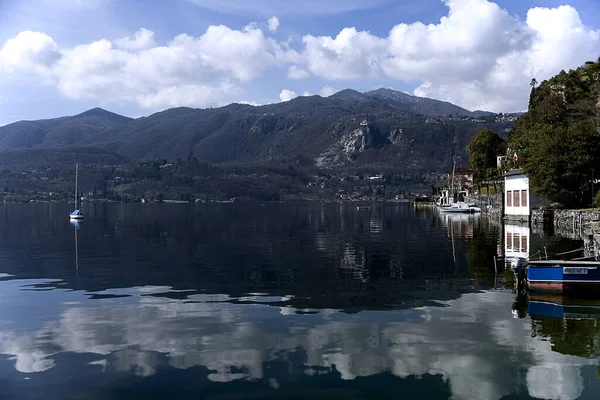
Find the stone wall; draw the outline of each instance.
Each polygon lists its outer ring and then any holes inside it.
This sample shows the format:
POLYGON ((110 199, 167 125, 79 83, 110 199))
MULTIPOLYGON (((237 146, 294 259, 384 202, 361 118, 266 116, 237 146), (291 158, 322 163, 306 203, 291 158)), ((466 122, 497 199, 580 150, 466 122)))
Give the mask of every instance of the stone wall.
POLYGON ((492 207, 488 208, 484 208, 482 211, 482 216, 486 217, 492 220, 498 221, 502 221, 502 215, 503 213, 501 208, 499 207, 492 207))
POLYGON ((592 243, 594 254, 595 256, 600 257, 600 221, 594 221, 591 225, 589 230, 586 230, 585 233, 588 234, 591 239, 593 243, 592 243))
POLYGON ((475 204, 479 206, 483 206, 482 215, 483 216, 492 220, 498 221, 502 221, 503 210, 502 207, 503 193, 497 193, 499 194, 485 195, 475 195, 473 194, 465 199, 465 202, 475 204))
POLYGON ((553 210, 553 223, 554 231, 556 236, 566 237, 583 240, 584 246, 584 255, 587 257, 600 255, 600 210, 553 210))
POLYGON ((586 229, 591 229, 592 223, 600 221, 600 210, 554 210, 554 227, 558 230, 567 230, 583 232, 586 229))
POLYGON ((497 194, 485 195, 479 195, 471 194, 465 201, 470 202, 480 205, 486 205, 490 204, 493 208, 497 208, 501 209, 502 207, 503 193, 495 193, 497 194))

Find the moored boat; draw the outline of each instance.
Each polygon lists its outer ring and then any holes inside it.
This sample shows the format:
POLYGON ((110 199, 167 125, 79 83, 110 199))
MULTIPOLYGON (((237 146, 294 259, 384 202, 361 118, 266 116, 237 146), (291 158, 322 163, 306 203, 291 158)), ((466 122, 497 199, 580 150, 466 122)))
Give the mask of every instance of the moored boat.
POLYGON ((440 211, 447 213, 474 213, 481 212, 481 208, 474 205, 467 204, 466 202, 457 202, 445 207, 440 207, 440 211))
POLYGON ((83 215, 80 210, 76 209, 69 215, 71 220, 78 220, 83 219, 83 215))
MULTIPOLYGON (((600 297, 600 262, 597 258, 591 257, 589 258, 574 260, 543 260, 526 262, 525 274, 527 289, 533 292, 547 292, 562 293, 574 296, 585 296, 592 295, 600 297)), ((523 260, 517 260, 513 265, 517 271, 523 262, 523 260)))

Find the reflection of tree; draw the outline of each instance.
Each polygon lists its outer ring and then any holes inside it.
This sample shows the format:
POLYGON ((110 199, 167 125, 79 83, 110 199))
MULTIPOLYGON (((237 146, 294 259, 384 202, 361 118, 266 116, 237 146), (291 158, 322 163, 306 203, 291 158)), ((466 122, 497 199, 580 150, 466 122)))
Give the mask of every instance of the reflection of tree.
POLYGON ((473 236, 470 245, 468 260, 469 269, 474 277, 481 279, 487 282, 493 282, 495 273, 493 265, 494 257, 498 257, 497 250, 497 244, 500 237, 500 230, 498 226, 491 224, 485 219, 479 219, 474 223, 473 230, 473 236))
POLYGON ((597 320, 570 320, 548 317, 532 316, 532 334, 536 337, 546 338, 550 340, 553 350, 562 354, 571 355, 588 358, 600 357, 600 325, 597 320))

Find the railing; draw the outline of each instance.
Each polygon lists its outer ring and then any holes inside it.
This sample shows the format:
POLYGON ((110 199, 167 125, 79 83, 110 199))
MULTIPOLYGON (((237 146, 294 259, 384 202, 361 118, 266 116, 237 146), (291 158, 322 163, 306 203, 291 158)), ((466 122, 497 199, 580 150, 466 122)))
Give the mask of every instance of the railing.
MULTIPOLYGON (((543 259, 547 260, 551 257, 553 258, 575 253, 582 252, 586 249, 582 248, 565 252, 559 253, 548 253, 547 250, 546 246, 544 246, 544 252, 542 255, 542 250, 538 250, 538 252, 531 256, 530 255, 530 260, 534 261, 535 260, 541 260, 543 259)), ((573 259, 576 260, 578 259, 573 259)))

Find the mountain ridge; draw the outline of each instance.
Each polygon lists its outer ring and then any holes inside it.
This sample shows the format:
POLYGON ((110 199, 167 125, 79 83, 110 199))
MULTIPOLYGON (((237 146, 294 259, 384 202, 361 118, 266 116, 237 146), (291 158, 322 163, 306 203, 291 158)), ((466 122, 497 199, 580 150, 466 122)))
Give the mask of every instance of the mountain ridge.
POLYGON ((99 148, 132 160, 170 159, 194 157, 207 163, 252 164, 287 163, 291 160, 326 168, 384 166, 410 171, 434 172, 446 169, 452 156, 458 155, 466 158, 465 148, 473 134, 484 128, 494 129, 503 134, 512 127, 512 121, 496 120, 496 114, 477 114, 447 102, 414 96, 389 89, 384 88, 363 93, 347 88, 328 97, 315 96, 301 96, 289 101, 258 106, 234 103, 218 108, 201 109, 181 107, 164 110, 139 119, 133 119, 99 108, 94 108, 74 116, 34 121, 20 121, 0 128, 0 151, 81 147, 99 148))

